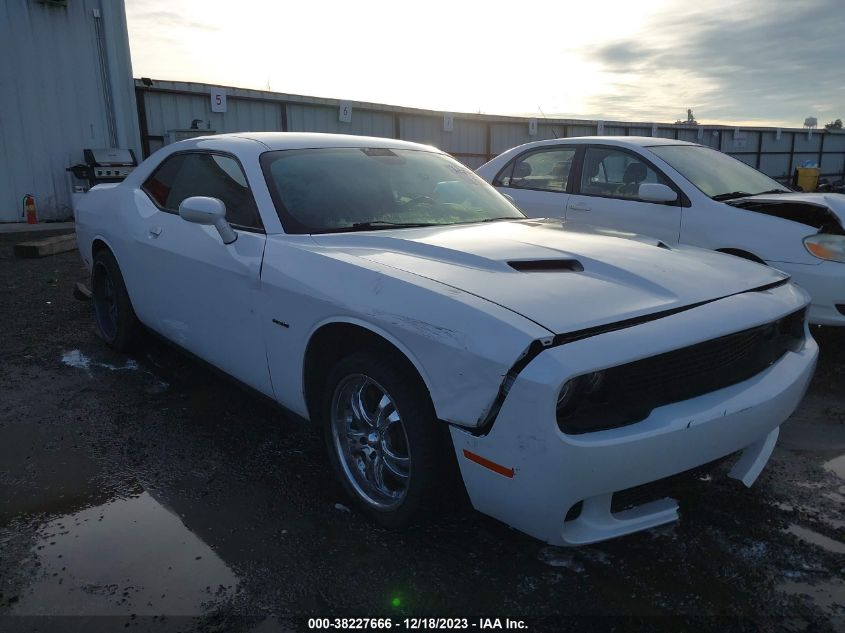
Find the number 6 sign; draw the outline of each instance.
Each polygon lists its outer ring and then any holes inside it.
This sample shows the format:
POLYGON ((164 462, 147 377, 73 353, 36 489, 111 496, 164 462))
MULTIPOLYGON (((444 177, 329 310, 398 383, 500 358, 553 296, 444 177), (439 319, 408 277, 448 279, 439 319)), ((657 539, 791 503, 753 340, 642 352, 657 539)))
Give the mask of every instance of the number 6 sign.
POLYGON ((341 101, 339 104, 339 122, 350 123, 352 118, 352 107, 350 102, 346 101, 341 101))
POLYGON ((211 91, 211 111, 225 113, 227 110, 226 94, 224 90, 216 89, 211 91))

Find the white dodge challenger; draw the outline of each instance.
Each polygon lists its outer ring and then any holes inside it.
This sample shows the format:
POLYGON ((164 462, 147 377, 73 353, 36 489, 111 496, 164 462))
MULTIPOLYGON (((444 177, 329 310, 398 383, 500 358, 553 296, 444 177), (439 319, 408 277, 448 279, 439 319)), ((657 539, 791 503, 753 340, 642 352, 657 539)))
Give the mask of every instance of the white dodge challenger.
POLYGON ((282 405, 287 410, 321 426, 336 475, 356 505, 382 525, 402 527, 438 505, 456 460, 473 507, 551 544, 585 544, 676 520, 678 506, 670 499, 653 499, 632 507, 621 493, 739 452, 730 474, 750 486, 768 461, 781 425, 799 404, 814 370, 818 350, 806 326, 807 295, 778 271, 745 260, 687 247, 568 232, 559 221, 531 221, 468 169, 435 148, 388 139, 316 134, 247 133, 191 139, 164 147, 141 164, 122 184, 95 186, 76 208, 76 224, 82 258, 90 269, 95 319, 101 338, 118 350, 128 349, 142 325, 282 405))

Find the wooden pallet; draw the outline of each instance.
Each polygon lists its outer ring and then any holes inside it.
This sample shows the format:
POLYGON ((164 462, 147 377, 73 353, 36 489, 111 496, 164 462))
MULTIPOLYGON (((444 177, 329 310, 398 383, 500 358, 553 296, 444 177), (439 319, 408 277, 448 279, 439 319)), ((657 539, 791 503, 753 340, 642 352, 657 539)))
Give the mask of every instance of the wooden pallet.
POLYGON ((77 248, 76 234, 65 234, 47 238, 19 243, 14 246, 14 253, 17 258, 38 258, 74 250, 77 248))

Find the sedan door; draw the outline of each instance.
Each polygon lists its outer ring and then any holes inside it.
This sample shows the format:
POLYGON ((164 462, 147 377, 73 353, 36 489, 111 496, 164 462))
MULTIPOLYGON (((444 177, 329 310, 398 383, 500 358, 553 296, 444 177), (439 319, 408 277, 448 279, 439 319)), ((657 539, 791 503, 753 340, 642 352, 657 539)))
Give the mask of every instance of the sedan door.
POLYGON ((493 183, 501 192, 512 197, 517 207, 530 217, 564 218, 569 193, 570 177, 576 149, 571 146, 553 146, 527 152, 515 158, 499 173, 493 183))
POLYGON ((579 171, 578 186, 569 198, 566 213, 566 223, 573 228, 603 228, 655 237, 666 242, 675 243, 679 242, 683 196, 676 186, 646 159, 628 150, 611 146, 590 146, 585 149, 579 171), (641 183, 658 183, 665 184, 676 190, 679 196, 677 202, 657 203, 641 200, 637 194, 641 183))
POLYGON ((138 196, 139 211, 143 219, 144 233, 135 239, 150 289, 153 320, 149 325, 165 337, 246 384, 268 395, 272 395, 259 311, 260 272, 266 239, 255 202, 240 164, 232 155, 206 151, 191 151, 170 155, 143 185, 144 195, 138 196), (220 199, 226 205, 227 219, 237 234, 236 242, 226 245, 214 227, 191 223, 178 216, 179 203, 191 196, 207 196, 220 199))

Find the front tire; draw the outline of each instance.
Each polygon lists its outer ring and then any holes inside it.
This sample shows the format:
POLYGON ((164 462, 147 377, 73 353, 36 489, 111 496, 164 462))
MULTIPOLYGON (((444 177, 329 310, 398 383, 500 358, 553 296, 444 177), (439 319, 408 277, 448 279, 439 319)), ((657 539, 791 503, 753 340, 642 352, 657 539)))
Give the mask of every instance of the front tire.
POLYGON ((91 280, 92 284, 92 301, 98 334, 111 347, 120 352, 130 351, 136 342, 140 326, 131 304, 120 269, 112 253, 106 249, 102 249, 94 257, 91 280))
POLYGON ((380 525, 390 528, 401 528, 411 524, 436 507, 438 497, 443 496, 451 443, 446 441, 446 429, 440 427, 427 391, 421 379, 411 367, 387 354, 356 353, 338 362, 329 375, 322 398, 322 419, 326 443, 333 468, 345 491, 359 509, 380 525))

